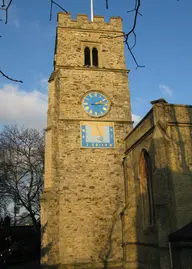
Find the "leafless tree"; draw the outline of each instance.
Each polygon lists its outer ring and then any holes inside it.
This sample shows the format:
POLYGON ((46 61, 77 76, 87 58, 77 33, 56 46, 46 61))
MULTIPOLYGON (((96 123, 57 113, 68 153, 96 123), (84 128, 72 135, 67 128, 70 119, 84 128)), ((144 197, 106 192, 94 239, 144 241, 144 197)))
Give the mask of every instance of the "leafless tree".
MULTIPOLYGON (((1 182, 0 183, 0 220, 5 218, 5 217, 9 215, 8 209, 9 203, 10 205, 11 199, 5 194, 5 190, 4 190, 2 185, 1 187, 1 182)), ((1 179, 0 180, 1 181, 1 179)))
POLYGON ((39 131, 35 129, 28 129, 23 127, 11 126, 6 126, 4 130, 0 134, 0 153, 0 188, 4 195, 21 206, 25 209, 32 220, 35 230, 40 216, 40 203, 39 205, 40 196, 43 190, 43 181, 44 159, 44 133, 39 131))
MULTIPOLYGON (((0 220, 4 219, 8 215, 8 211, 7 209, 11 201, 10 197, 7 195, 3 184, 2 183, 4 177, 4 173, 3 173, 1 168, 3 167, 0 167, 0 220)), ((3 154, 1 150, 0 151, 0 159, 2 159, 2 154, 3 154)))

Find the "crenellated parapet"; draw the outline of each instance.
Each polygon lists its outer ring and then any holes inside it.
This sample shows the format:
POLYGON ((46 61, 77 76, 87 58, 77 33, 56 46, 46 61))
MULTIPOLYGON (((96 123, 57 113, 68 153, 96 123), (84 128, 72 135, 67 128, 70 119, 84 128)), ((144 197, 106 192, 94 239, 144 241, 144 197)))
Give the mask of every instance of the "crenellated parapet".
POLYGON ((122 18, 120 17, 111 17, 109 22, 105 22, 103 16, 94 16, 93 22, 88 20, 88 15, 80 14, 78 14, 76 19, 71 19, 71 14, 69 13, 60 12, 59 14, 58 12, 58 19, 57 17, 58 23, 58 27, 73 28, 83 29, 90 30, 113 31, 111 32, 122 32, 122 18))

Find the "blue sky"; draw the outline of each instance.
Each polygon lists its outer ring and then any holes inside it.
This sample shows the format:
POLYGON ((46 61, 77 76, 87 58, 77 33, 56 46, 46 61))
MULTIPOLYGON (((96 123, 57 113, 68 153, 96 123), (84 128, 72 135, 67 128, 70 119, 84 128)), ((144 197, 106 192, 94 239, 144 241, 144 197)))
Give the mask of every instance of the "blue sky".
MULTIPOLYGON (((145 68, 140 68, 136 70, 136 66, 127 50, 125 50, 127 68, 130 69, 129 81, 131 96, 132 111, 136 120, 144 116, 151 107, 150 101, 159 98, 164 98, 171 103, 175 103, 192 104, 192 88, 191 84, 192 70, 192 0, 164 0, 146 1, 142 0, 140 12, 143 14, 138 19, 136 31, 137 37, 137 44, 134 50, 134 54, 141 65, 145 65, 145 68)), ((24 124, 28 126, 41 128, 45 127, 47 104, 47 80, 53 69, 53 58, 55 37, 56 19, 56 13, 61 10, 54 6, 52 22, 49 22, 49 0, 21 0, 14 1, 9 11, 9 20, 7 25, 0 22, 1 45, 0 56, 0 69, 14 78, 23 80, 24 84, 13 83, 0 76, 0 127, 4 124, 24 124)), ((125 11, 132 9, 134 5, 134 0, 109 0, 109 10, 105 9, 105 0, 94 0, 94 10, 96 15, 104 15, 107 22, 110 16, 122 16, 124 31, 127 32, 131 27, 133 22, 131 14, 125 11)), ((78 13, 90 14, 90 0, 57 0, 57 2, 70 12, 74 19, 78 13)), ((2 10, 0 11, 1 19, 3 16, 2 10)))

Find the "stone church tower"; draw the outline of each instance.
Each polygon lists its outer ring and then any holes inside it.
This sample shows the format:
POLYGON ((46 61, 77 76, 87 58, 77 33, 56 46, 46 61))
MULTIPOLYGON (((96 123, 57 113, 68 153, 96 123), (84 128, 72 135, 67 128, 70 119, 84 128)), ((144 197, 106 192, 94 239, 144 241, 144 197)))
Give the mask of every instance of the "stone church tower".
POLYGON ((122 264, 122 226, 120 218, 120 213, 124 207, 124 179, 122 165, 124 150, 124 138, 132 128, 130 101, 128 85, 128 71, 125 65, 122 25, 122 19, 118 17, 112 17, 108 23, 104 22, 104 17, 95 16, 93 22, 89 21, 87 15, 78 15, 76 20, 72 20, 69 14, 59 12, 54 61, 54 71, 49 78, 49 98, 47 118, 45 163, 44 193, 41 202, 42 248, 42 263, 55 268, 100 268, 107 267, 120 268, 122 264))

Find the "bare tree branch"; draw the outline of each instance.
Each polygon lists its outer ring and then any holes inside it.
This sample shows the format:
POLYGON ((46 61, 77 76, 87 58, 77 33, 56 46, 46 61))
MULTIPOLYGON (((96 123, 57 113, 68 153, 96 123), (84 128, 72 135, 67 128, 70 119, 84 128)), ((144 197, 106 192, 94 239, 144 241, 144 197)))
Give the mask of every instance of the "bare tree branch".
MULTIPOLYGON (((132 13, 134 12, 133 26, 132 26, 131 30, 123 35, 113 36, 115 37, 107 36, 103 36, 101 37, 112 38, 116 38, 124 36, 124 41, 128 49, 130 54, 136 65, 136 68, 141 67, 146 67, 143 65, 138 64, 137 60, 132 50, 136 45, 137 37, 135 31, 137 23, 138 17, 138 15, 142 16, 142 15, 139 11, 141 4, 141 0, 135 0, 135 5, 134 9, 127 11, 127 13, 132 13), (130 44, 130 38, 132 35, 134 40, 133 45, 130 44)), ((106 1, 106 8, 108 8, 108 0, 104 0, 106 1)))
POLYGON ((135 30, 137 23, 138 15, 142 16, 142 15, 139 11, 139 9, 141 5, 141 0, 135 0, 135 8, 129 11, 127 11, 128 13, 131 12, 135 12, 133 23, 133 25, 131 29, 128 33, 126 33, 124 37, 125 37, 125 41, 124 41, 134 61, 136 65, 136 68, 141 67, 146 67, 143 65, 139 65, 134 54, 133 53, 132 49, 136 46, 136 41, 137 37, 135 31, 135 30), (132 34, 134 39, 134 44, 131 46, 130 47, 129 39, 132 34))
POLYGON ((8 12, 9 8, 12 3, 13 0, 9 0, 8 4, 7 5, 6 7, 4 0, 2 0, 2 4, 0 10, 4 10, 6 14, 5 23, 6 25, 8 21, 8 12))
POLYGON ((50 20, 49 18, 50 22, 52 20, 52 16, 53 4, 54 4, 64 11, 64 12, 68 13, 69 12, 56 2, 52 0, 50 0, 51 4, 50 2, 50 20))
POLYGON ((0 70, 0 74, 9 80, 16 82, 23 83, 23 81, 21 80, 14 79, 10 77, 4 73, 0 70))
POLYGON ((136 45, 136 33, 134 32, 132 33, 134 38, 134 42, 131 48, 130 47, 131 51, 136 45))
POLYGON ((2 4, 1 7, 4 8, 5 6, 4 0, 2 0, 2 4))
POLYGON ((52 19, 52 15, 53 5, 53 1, 51 1, 50 4, 50 17, 49 21, 53 20, 52 19))
POLYGON ((135 11, 134 21, 132 29, 126 34, 124 35, 128 38, 130 34, 134 32, 136 27, 138 15, 142 15, 139 13, 140 4, 141 6, 140 1, 142 0, 135 0, 135 8, 131 11, 135 11))
MULTIPOLYGON (((127 13, 130 13, 135 12, 132 29, 124 35, 125 40, 124 41, 134 61, 136 65, 136 68, 140 67, 144 67, 144 65, 139 65, 134 54, 133 53, 132 49, 136 46, 136 41, 137 37, 135 31, 135 30, 137 23, 138 15, 142 16, 142 15, 139 10, 141 5, 141 0, 135 0, 135 8, 127 11, 127 13), (134 43, 131 47, 130 43, 129 39, 132 34, 134 39, 134 43)), ((8 11, 13 1, 14 0, 9 0, 9 1, 6 7, 5 2, 5 0, 2 0, 2 4, 0 10, 1 10, 5 11, 6 15, 5 24, 7 24, 8 20, 8 11)), ((53 5, 55 5, 65 12, 68 13, 68 11, 55 1, 54 0, 50 0, 50 16, 49 20, 51 21, 52 19, 53 5)), ((6 78, 12 81, 22 83, 22 81, 20 80, 10 78, 9 76, 0 71, 1 74, 6 78)), ((105 0, 106 5, 106 9, 108 9, 109 5, 109 0, 105 0)), ((1 18, 0 21, 2 21, 1 18)), ((176 0, 178 1, 180 0, 176 0)))
MULTIPOLYGON (((8 4, 6 5, 4 0, 2 0, 2 4, 0 8, 0 10, 1 10, 5 12, 5 24, 9 23, 8 22, 8 12, 11 5, 13 1, 14 0, 9 0, 8 4)), ((50 0, 50 20, 49 18, 50 22, 52 18, 53 4, 55 5, 65 12, 68 13, 66 9, 65 9, 55 1, 54 0, 50 0)), ((24 82, 22 80, 14 79, 7 75, 3 72, 0 69, 0 74, 6 78, 7 79, 15 82, 22 83, 24 82)), ((3 20, 1 19, 0 19, 1 22, 3 20)))
MULTIPOLYGON (((0 10, 1 10, 5 11, 6 16, 5 17, 5 24, 9 23, 8 22, 8 11, 13 1, 14 0, 9 0, 8 4, 7 5, 6 7, 5 2, 6 1, 2 0, 2 4, 0 10)), ((23 81, 11 78, 11 77, 7 75, 3 72, 0 70, 0 74, 6 78, 6 79, 16 82, 23 83, 23 81)), ((1 22, 2 20, 2 19, 0 20, 1 22)))
MULTIPOLYGON (((0 10, 5 11, 5 24, 9 23, 8 22, 8 11, 13 1, 14 0, 9 0, 8 4, 6 5, 5 6, 5 2, 6 1, 2 0, 2 4, 0 10)), ((0 70, 0 74, 6 78, 7 79, 15 82, 22 83, 23 83, 23 81, 16 79, 14 79, 7 75, 3 72, 0 70)))
POLYGON ((130 47, 128 42, 126 40, 125 43, 134 61, 136 65, 136 69, 139 67, 146 67, 143 65, 139 65, 133 53, 131 48, 130 47))

